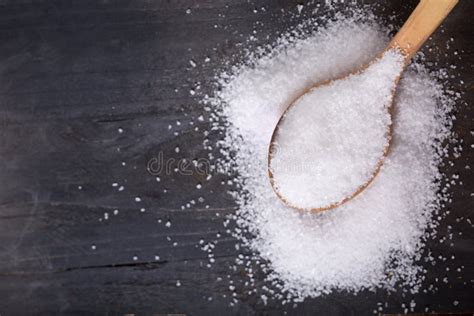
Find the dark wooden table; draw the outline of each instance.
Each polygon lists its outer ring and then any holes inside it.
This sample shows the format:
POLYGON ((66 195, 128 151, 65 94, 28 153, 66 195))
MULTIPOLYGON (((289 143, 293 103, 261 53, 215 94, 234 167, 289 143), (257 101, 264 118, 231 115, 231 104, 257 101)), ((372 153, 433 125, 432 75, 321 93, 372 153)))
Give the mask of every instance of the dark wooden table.
MULTIPOLYGON (((453 240, 443 243, 433 242, 428 245, 434 254, 455 258, 427 267, 426 287, 432 284, 439 289, 434 293, 411 294, 400 290, 391 294, 382 291, 354 294, 336 293, 322 298, 308 299, 295 307, 271 301, 265 307, 258 296, 245 295, 241 268, 232 269, 236 256, 246 250, 235 250, 236 240, 224 232, 223 217, 234 212, 235 204, 217 175, 198 190, 194 187, 203 179, 173 173, 157 181, 146 169, 147 162, 161 151, 168 157, 193 159, 207 156, 202 147, 203 134, 194 131, 189 122, 194 121, 204 131, 209 123, 196 121, 202 110, 198 99, 188 92, 199 82, 205 93, 212 93, 213 76, 229 61, 239 61, 245 40, 256 26, 259 31, 257 45, 268 43, 309 15, 316 3, 307 3, 300 17, 292 17, 288 12, 296 12, 297 1, 197 0, 83 0, 79 1, 33 0, 10 1, 0 0, 0 312, 1 316, 14 315, 96 314, 103 315, 182 313, 193 315, 253 314, 336 315, 371 315, 379 302, 387 302, 386 312, 404 312, 401 304, 416 300, 416 311, 423 312, 426 306, 435 311, 474 311, 474 234, 468 218, 474 221, 473 208, 474 176, 467 166, 473 163, 473 65, 473 27, 474 1, 462 0, 445 24, 444 31, 434 35, 432 44, 443 50, 450 36, 462 59, 452 54, 439 56, 440 63, 457 65, 461 77, 452 80, 453 87, 464 92, 464 103, 459 103, 454 129, 464 141, 463 155, 444 169, 448 175, 459 174, 463 185, 452 188, 453 202, 442 211, 450 211, 439 230, 440 235, 453 231, 453 240), (209 269, 207 255, 199 245, 200 240, 218 242, 214 250, 216 261, 209 269), (230 307, 229 279, 234 281, 239 303, 230 307), (182 211, 181 206, 202 196, 207 200, 182 211), (167 130, 170 123, 180 132, 178 136, 167 130), (190 67, 190 59, 196 60, 197 68, 190 67), (122 192, 113 183, 125 186, 122 192), (207 55, 212 61, 203 63, 207 55), (441 282, 446 275, 449 283, 441 282), (164 225, 170 219, 171 227, 164 225)), ((417 1, 360 1, 368 5, 379 2, 377 13, 384 18, 393 11, 401 24, 417 1)), ((263 276, 260 272, 257 285, 262 286, 263 276)))

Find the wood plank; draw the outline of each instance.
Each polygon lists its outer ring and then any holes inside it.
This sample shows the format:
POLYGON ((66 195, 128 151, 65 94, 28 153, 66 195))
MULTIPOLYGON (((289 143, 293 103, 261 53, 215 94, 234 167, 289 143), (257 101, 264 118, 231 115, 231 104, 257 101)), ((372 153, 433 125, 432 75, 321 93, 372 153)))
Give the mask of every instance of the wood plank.
MULTIPOLYGON (((183 313, 192 315, 229 314, 288 314, 370 315, 378 302, 389 302, 386 311, 401 312, 401 304, 410 301, 413 295, 399 291, 389 296, 384 292, 352 294, 336 293, 320 299, 309 299, 294 308, 272 301, 266 306, 255 296, 247 296, 242 268, 233 269, 235 256, 246 251, 235 249, 236 241, 225 232, 224 217, 235 211, 235 204, 227 192, 231 187, 221 184, 225 177, 216 174, 208 183, 199 175, 189 176, 172 173, 159 181, 146 170, 147 162, 162 152, 166 158, 197 159, 208 155, 202 148, 203 132, 209 125, 195 120, 203 112, 198 98, 190 95, 189 90, 199 81, 205 94, 212 92, 212 77, 230 60, 242 58, 242 42, 252 32, 255 22, 261 21, 259 40, 255 45, 272 43, 276 37, 308 16, 317 3, 307 4, 302 17, 289 18, 287 12, 296 10, 297 1, 288 0, 251 2, 243 0, 71 1, 0 1, 0 180, 0 315, 125 314, 183 313), (207 252, 202 250, 200 241, 217 243, 214 250, 216 261, 209 269, 207 252), (239 303, 230 308, 233 293, 229 289, 229 279, 236 283, 239 303), (202 196, 206 199, 189 208, 180 208, 202 196), (199 65, 195 69, 189 65, 191 58, 199 65), (254 15, 253 8, 267 8, 254 15), (125 186, 122 192, 113 183, 125 186), (202 181, 203 190, 194 188, 202 181), (208 56, 212 62, 202 62, 208 56), (164 225, 170 219, 171 227, 164 225)), ((465 185, 455 187, 449 214, 439 230, 448 234, 448 225, 455 227, 454 245, 429 243, 435 254, 456 255, 455 262, 428 268, 427 284, 446 274, 446 266, 453 270, 462 265, 464 269, 447 283, 437 282, 438 292, 415 295, 420 312, 427 306, 438 311, 474 310, 473 292, 474 266, 473 229, 464 218, 473 217, 471 193, 474 189, 474 176, 465 166, 473 163, 473 92, 474 36, 471 19, 474 9, 474 1, 461 1, 444 25, 444 33, 435 33, 432 44, 442 51, 451 35, 456 39, 452 44, 460 53, 462 60, 453 55, 441 55, 440 62, 459 65, 463 84, 453 78, 455 88, 464 92, 465 104, 459 106, 455 130, 465 141, 464 154, 445 170, 449 174, 459 174, 465 185), (453 305, 454 299, 462 303, 458 306, 453 305)), ((395 10, 401 24, 417 1, 385 0, 375 9, 382 17, 395 10)), ((263 286, 263 273, 257 273, 257 284, 263 286)), ((211 142, 218 140, 221 135, 211 134, 211 142)))

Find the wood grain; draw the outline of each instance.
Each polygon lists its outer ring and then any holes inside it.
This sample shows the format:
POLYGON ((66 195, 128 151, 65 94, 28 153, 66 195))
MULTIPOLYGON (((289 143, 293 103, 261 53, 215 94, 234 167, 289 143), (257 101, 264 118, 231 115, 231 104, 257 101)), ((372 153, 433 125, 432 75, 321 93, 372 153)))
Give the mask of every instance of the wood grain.
MULTIPOLYGON (((242 315, 287 313, 297 315, 369 315, 380 302, 388 302, 384 312, 403 312, 401 304, 410 302, 414 295, 400 291, 389 295, 383 291, 353 294, 337 293, 318 299, 309 299, 295 307, 272 302, 264 306, 258 297, 245 295, 241 268, 232 269, 235 257, 245 250, 236 250, 234 239, 225 233, 223 218, 236 210, 223 176, 215 176, 198 191, 195 187, 203 178, 172 173, 158 182, 146 169, 147 162, 161 151, 168 158, 198 158, 208 156, 202 148, 203 136, 188 123, 202 113, 197 97, 190 96, 189 90, 199 82, 204 93, 213 92, 212 79, 217 70, 227 67, 226 63, 241 60, 243 43, 259 20, 256 45, 272 43, 276 37, 310 15, 319 2, 319 15, 327 9, 325 1, 307 3, 300 17, 291 18, 288 12, 296 12, 297 1, 286 0, 250 2, 245 0, 176 0, 58 1, 27 0, 23 1, 0 1, 0 255, 0 315, 105 315, 177 313, 192 315, 242 315), (208 255, 198 247, 201 240, 218 242, 215 249, 216 263, 207 269, 208 255), (230 308, 229 278, 235 281, 239 303, 230 308), (207 201, 182 211, 181 206, 203 195, 207 201), (170 124, 181 133, 176 137, 167 129, 170 124), (116 182, 126 187, 121 193, 111 184, 116 182), (171 220, 171 228, 157 222, 171 220), (195 69, 189 65, 191 58, 199 65, 195 69), (100 221, 106 211, 110 219, 100 221), (141 204, 134 201, 136 196, 142 197, 141 204), (212 62, 203 63, 207 55, 212 62), (180 145, 179 155, 173 150, 180 145)), ((434 243, 429 245, 434 254, 457 258, 427 269, 426 285, 432 283, 439 289, 436 293, 416 294, 418 312, 427 306, 436 311, 474 311, 473 291, 474 265, 473 231, 466 218, 472 218, 473 169, 466 169, 474 160, 472 126, 474 43, 471 17, 474 12, 474 1, 461 1, 427 46, 435 47, 441 54, 426 52, 429 60, 439 59, 440 64, 456 64, 464 82, 452 78, 455 89, 463 92, 466 103, 459 104, 454 129, 464 140, 464 154, 444 169, 448 175, 458 174, 463 185, 452 188, 453 201, 444 211, 451 211, 438 231, 442 234, 454 233, 453 245, 434 243), (456 39, 450 45, 459 51, 459 56, 442 54, 451 35, 456 39), (447 267, 451 268, 449 283, 434 282, 445 277, 447 267), (464 265, 462 273, 452 272, 464 265)), ((417 1, 360 1, 373 6, 376 13, 383 18, 395 11, 399 26, 414 8, 417 1)), ((263 285, 263 274, 257 274, 257 286, 263 285)), ((203 122, 196 122, 202 131, 209 127, 203 122)), ((221 136, 211 134, 211 143, 221 136)))

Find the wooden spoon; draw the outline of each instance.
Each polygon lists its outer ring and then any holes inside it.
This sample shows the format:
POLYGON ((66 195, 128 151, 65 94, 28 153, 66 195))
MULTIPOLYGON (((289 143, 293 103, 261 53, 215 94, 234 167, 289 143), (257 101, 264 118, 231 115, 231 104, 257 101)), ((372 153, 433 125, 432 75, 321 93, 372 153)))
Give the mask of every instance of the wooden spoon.
MULTIPOLYGON (((379 172, 388 153, 392 131, 391 123, 388 123, 386 134, 387 142, 383 149, 383 155, 376 165, 367 181, 356 187, 346 188, 352 193, 341 199, 323 203, 316 201, 312 207, 297 205, 287 199, 286 193, 281 190, 281 186, 277 183, 272 165, 272 161, 274 154, 274 148, 278 145, 279 129, 285 120, 285 115, 291 107, 297 106, 299 99, 310 92, 312 93, 317 89, 332 84, 337 81, 345 79, 351 75, 363 73, 373 62, 378 60, 386 52, 390 50, 398 50, 403 57, 404 65, 408 65, 411 59, 429 37, 441 23, 458 2, 458 0, 421 0, 404 25, 395 36, 381 55, 377 57, 374 61, 340 78, 319 83, 307 89, 290 103, 280 119, 273 133, 269 149, 268 160, 268 171, 271 184, 277 196, 288 206, 300 210, 307 210, 318 212, 335 208, 349 201, 365 190, 372 182, 379 172)), ((395 88, 404 69, 403 67, 398 74, 393 77, 393 83, 392 96, 388 110, 389 115, 392 115, 393 109, 393 96, 395 92, 395 88)), ((299 188, 299 190, 305 190, 305 188, 299 188)))

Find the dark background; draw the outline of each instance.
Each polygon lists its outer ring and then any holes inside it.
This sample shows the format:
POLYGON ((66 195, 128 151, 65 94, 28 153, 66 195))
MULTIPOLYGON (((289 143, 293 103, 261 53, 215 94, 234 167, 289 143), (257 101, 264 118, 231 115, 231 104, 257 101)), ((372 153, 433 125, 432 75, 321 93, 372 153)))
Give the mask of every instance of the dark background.
MULTIPOLYGON (((443 29, 435 34, 430 45, 438 49, 437 55, 428 53, 428 59, 446 65, 455 64, 457 68, 451 82, 456 90, 464 93, 463 102, 459 102, 455 130, 464 142, 463 156, 443 168, 448 175, 458 174, 463 184, 452 188, 453 202, 442 210, 446 217, 439 229, 440 237, 453 232, 452 240, 431 242, 429 246, 435 256, 444 256, 436 266, 428 265, 424 289, 431 284, 438 291, 413 295, 401 289, 391 295, 384 291, 353 294, 337 293, 291 306, 272 301, 265 306, 257 295, 248 296, 242 267, 233 268, 236 256, 246 250, 236 250, 234 239, 225 232, 223 220, 236 209, 221 175, 204 182, 200 176, 164 175, 159 183, 146 169, 147 161, 162 151, 166 157, 195 159, 208 156, 201 143, 209 123, 195 120, 204 112, 199 102, 200 96, 213 91, 213 76, 233 62, 241 60, 243 48, 272 43, 279 35, 306 18, 320 2, 320 14, 327 9, 325 1, 306 3, 301 16, 295 16, 297 1, 198 0, 66 1, 0 1, 0 315, 96 314, 101 315, 183 313, 191 315, 272 314, 369 315, 382 303, 387 303, 384 312, 403 312, 402 304, 408 304, 414 298, 417 303, 414 311, 474 311, 474 234, 471 226, 474 185, 472 170, 465 167, 474 161, 472 145, 473 95, 473 27, 474 1, 462 0, 445 22, 443 29), (201 249, 200 239, 217 243, 213 252, 217 261, 209 269, 207 253, 201 249), (207 199, 182 211, 181 206, 201 196, 207 199), (233 293, 228 287, 233 282, 238 303, 230 307, 233 293), (245 43, 255 28, 258 32, 256 42, 245 43), (198 85, 202 87, 194 97, 188 92, 198 85), (448 51, 445 44, 451 36, 455 39, 448 51), (204 188, 196 191, 196 184, 201 182, 204 188), (125 186, 121 192, 112 183, 125 186), (198 65, 194 68, 190 64, 191 58, 198 65), (163 225, 170 219, 171 227, 163 225), (447 275, 448 283, 441 281, 447 275)), ((375 10, 382 19, 394 14, 399 25, 409 14, 418 1, 375 1, 355 1, 364 4, 379 3, 375 10)), ((259 273, 256 280, 260 288, 264 275, 259 273)), ((220 136, 212 135, 211 143, 220 136)))

